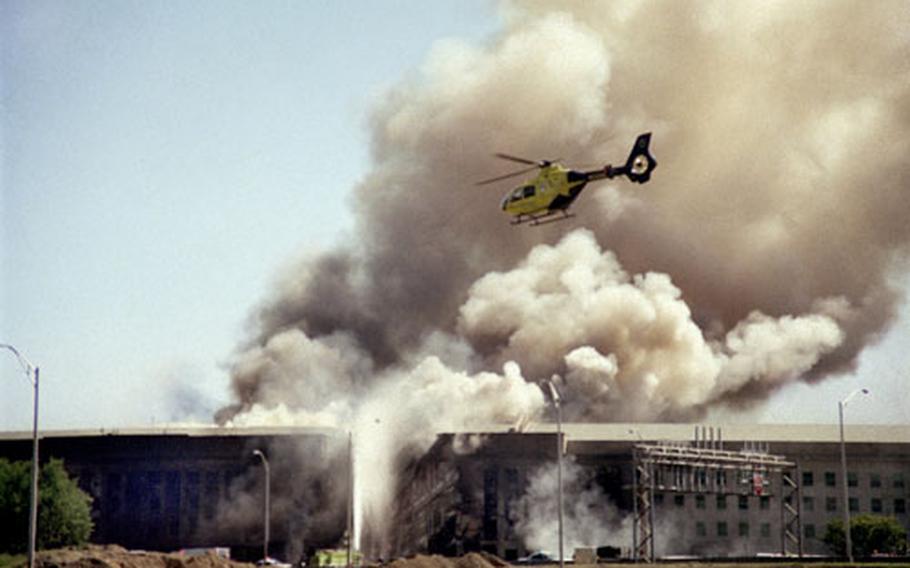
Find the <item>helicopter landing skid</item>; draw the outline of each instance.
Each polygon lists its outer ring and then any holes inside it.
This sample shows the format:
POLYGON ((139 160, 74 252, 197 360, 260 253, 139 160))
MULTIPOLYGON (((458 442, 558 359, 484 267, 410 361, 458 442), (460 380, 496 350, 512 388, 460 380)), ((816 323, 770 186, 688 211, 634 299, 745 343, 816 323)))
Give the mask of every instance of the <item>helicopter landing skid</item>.
POLYGON ((523 217, 520 217, 510 222, 513 225, 527 224, 530 226, 537 226, 562 221, 575 217, 575 214, 562 211, 562 215, 558 216, 558 212, 551 212, 543 215, 523 217))

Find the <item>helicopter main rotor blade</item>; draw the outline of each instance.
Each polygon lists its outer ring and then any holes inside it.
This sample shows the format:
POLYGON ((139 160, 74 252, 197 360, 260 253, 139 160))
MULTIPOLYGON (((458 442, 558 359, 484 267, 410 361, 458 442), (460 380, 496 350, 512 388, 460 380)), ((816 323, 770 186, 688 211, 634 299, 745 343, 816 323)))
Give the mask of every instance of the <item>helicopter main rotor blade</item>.
POLYGON ((534 167, 524 169, 514 172, 475 183, 476 186, 484 185, 510 178, 525 174, 538 168, 536 164, 534 167))
POLYGON ((495 156, 499 158, 516 162, 525 164, 538 166, 540 162, 526 159, 502 153, 496 153, 495 156))

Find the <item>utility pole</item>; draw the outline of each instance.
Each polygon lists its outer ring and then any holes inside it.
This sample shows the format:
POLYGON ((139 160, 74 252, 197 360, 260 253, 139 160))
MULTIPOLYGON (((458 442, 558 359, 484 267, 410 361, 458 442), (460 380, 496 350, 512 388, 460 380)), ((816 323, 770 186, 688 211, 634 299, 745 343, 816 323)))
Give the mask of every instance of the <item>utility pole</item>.
POLYGON ((261 459, 264 469, 265 480, 264 487, 264 517, 263 521, 264 527, 263 560, 267 561, 269 557, 270 521, 270 472, 268 460, 262 451, 258 449, 253 451, 253 455, 261 459))
POLYGON ((8 350, 14 354, 26 375, 28 379, 33 385, 34 392, 33 397, 33 423, 32 456, 30 490, 29 527, 28 536, 28 568, 34 568, 35 564, 37 529, 37 512, 39 487, 38 483, 39 461, 38 419, 39 401, 39 380, 40 368, 32 365, 27 358, 11 345, 7 344, 0 344, 0 348, 8 350))
POLYGON ((557 457, 558 479, 557 497, 558 517, 558 537, 559 541, 558 548, 560 568, 564 568, 563 507, 563 483, 562 479, 563 467, 562 459, 563 449, 563 441, 560 396, 554 382, 559 380, 558 376, 554 375, 548 383, 555 408, 557 417, 557 457))
POLYGON ((868 389, 862 388, 852 392, 843 400, 838 402, 839 429, 840 437, 841 462, 843 493, 844 500, 843 507, 843 511, 846 551, 849 564, 854 562, 850 524, 851 524, 849 506, 849 488, 844 431, 844 410, 849 400, 858 394, 869 394, 868 389))

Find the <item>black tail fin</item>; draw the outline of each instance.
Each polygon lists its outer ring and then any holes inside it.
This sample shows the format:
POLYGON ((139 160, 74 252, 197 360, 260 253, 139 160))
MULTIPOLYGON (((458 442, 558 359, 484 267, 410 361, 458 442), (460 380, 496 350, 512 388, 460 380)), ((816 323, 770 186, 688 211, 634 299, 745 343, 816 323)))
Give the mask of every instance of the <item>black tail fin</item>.
POLYGON ((621 167, 621 171, 614 170, 614 172, 626 175, 630 181, 638 183, 646 183, 650 178, 651 172, 656 168, 657 162, 649 152, 649 146, 651 135, 650 131, 638 136, 625 165, 621 167))

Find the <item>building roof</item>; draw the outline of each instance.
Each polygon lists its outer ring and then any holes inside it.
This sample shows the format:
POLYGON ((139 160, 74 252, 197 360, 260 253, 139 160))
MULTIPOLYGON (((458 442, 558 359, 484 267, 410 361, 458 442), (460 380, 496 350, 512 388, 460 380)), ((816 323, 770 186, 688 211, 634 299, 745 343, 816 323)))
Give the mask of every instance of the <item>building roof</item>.
MULTIPOLYGON (((563 429, 567 439, 574 441, 626 441, 633 442, 637 440, 695 440, 697 428, 699 438, 736 442, 749 441, 780 442, 840 442, 838 424, 728 424, 716 425, 688 424, 622 423, 563 423, 563 429)), ((860 443, 910 443, 910 425, 864 425, 846 424, 844 430, 845 441, 860 443)), ((555 423, 533 423, 519 430, 524 433, 554 433, 557 428, 555 423)), ((512 426, 494 425, 488 428, 473 429, 462 433, 504 433, 517 431, 512 426)))
MULTIPOLYGON (((579 441, 694 440, 698 429, 700 438, 732 442, 751 441, 778 442, 839 442, 839 426, 835 424, 733 424, 719 425, 632 423, 563 423, 567 440, 579 441)), ((345 436, 347 431, 332 428, 292 426, 272 427, 224 427, 180 424, 151 427, 56 430, 43 430, 39 432, 41 438, 93 437, 110 436, 177 436, 200 437, 242 436, 299 436, 304 435, 345 436)), ((846 424, 844 433, 846 442, 864 443, 910 443, 910 425, 862 425, 846 424)), ((487 425, 451 433, 491 434, 515 432, 543 434, 556 433, 556 424, 535 422, 518 430, 508 425, 487 425)), ((0 432, 0 440, 31 439, 32 431, 0 432)))
MULTIPOLYGON (((66 438, 116 436, 171 436, 204 437, 256 436, 301 436, 305 435, 340 436, 345 436, 346 432, 340 429, 319 427, 288 426, 274 427, 229 427, 178 424, 149 427, 113 428, 59 430, 39 430, 39 438, 66 438)), ((32 439, 32 431, 11 431, 9 432, 0 432, 0 440, 32 439)))

